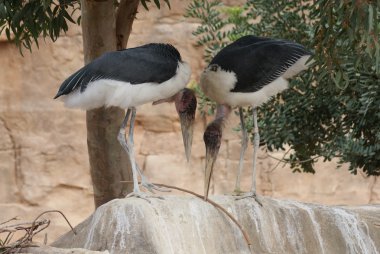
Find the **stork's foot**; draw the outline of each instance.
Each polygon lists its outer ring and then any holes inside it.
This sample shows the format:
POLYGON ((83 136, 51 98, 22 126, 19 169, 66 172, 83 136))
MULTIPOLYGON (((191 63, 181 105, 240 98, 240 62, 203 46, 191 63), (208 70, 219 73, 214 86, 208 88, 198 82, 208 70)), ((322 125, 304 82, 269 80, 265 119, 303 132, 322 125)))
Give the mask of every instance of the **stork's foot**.
POLYGON ((233 192, 232 195, 235 196, 241 196, 246 193, 242 191, 241 192, 240 188, 236 188, 233 192))
POLYGON ((150 192, 154 194, 155 194, 155 191, 164 192, 170 192, 171 190, 167 188, 163 187, 160 187, 151 183, 145 179, 144 181, 144 178, 142 178, 141 185, 142 186, 148 190, 150 192))
POLYGON ((261 206, 263 206, 260 200, 256 194, 255 192, 248 192, 246 193, 240 192, 240 194, 236 196, 239 196, 235 198, 235 200, 239 200, 247 198, 251 198, 255 199, 256 202, 261 206))
POLYGON ((149 182, 142 172, 142 171, 136 163, 136 165, 137 169, 139 174, 141 178, 141 186, 142 186, 150 192, 154 194, 156 192, 154 191, 166 192, 170 192, 171 190, 167 188, 163 187, 160 187, 149 182))
POLYGON ((163 199, 163 197, 154 195, 139 191, 135 191, 131 193, 130 193, 125 197, 127 198, 134 197, 143 199, 147 201, 149 203, 150 203, 152 202, 148 199, 150 198, 154 198, 163 199))

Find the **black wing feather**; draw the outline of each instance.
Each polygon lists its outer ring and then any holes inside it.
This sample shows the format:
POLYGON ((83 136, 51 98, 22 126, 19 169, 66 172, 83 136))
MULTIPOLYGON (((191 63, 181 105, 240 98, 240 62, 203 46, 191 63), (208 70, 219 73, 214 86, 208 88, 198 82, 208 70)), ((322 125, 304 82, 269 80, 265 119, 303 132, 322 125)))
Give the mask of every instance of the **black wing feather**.
POLYGON ((91 82, 101 79, 109 79, 127 82, 131 84, 151 83, 155 83, 159 84, 168 80, 176 74, 178 63, 182 59, 176 48, 169 44, 163 44, 153 43, 138 47, 106 53, 85 66, 73 74, 62 83, 55 99, 62 95, 68 94, 78 89, 83 92, 91 82))
POLYGON ((210 64, 218 64, 223 70, 232 71, 237 75, 237 83, 231 92, 241 92, 245 93, 258 91, 263 87, 279 77, 292 65, 303 56, 312 54, 306 48, 299 44, 283 40, 276 40, 267 38, 252 36, 245 36, 224 48, 214 57, 210 64))

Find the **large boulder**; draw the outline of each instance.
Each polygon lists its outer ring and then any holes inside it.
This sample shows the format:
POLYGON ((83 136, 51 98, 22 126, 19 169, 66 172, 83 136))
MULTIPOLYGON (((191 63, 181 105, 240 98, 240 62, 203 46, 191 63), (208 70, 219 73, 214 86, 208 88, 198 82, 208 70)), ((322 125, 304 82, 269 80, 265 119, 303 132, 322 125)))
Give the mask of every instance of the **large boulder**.
POLYGON ((216 208, 200 199, 191 197, 166 196, 165 199, 150 198, 150 203, 143 199, 131 198, 114 200, 100 207, 87 219, 76 227, 77 235, 69 232, 58 239, 52 246, 64 248, 83 248, 93 250, 107 250, 111 253, 171 253, 175 254, 184 253, 205 253, 209 254, 234 253, 240 254, 247 253, 330 253, 338 254, 359 253, 376 254, 380 249, 380 205, 351 207, 337 206, 326 206, 260 197, 263 207, 250 198, 236 201, 234 197, 228 196, 211 197, 229 211, 239 222, 248 234, 252 242, 250 249, 241 231, 226 215, 216 208))

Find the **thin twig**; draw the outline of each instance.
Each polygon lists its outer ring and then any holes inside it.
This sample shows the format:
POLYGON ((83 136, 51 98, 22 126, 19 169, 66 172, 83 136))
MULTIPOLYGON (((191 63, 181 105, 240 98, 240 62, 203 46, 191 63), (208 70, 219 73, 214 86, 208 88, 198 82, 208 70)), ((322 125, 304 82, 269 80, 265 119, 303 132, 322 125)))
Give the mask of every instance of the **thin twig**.
MULTIPOLYGON (((191 194, 199 198, 204 201, 209 203, 219 209, 227 215, 238 227, 242 233, 248 245, 249 248, 252 244, 248 235, 243 228, 235 218, 224 208, 210 199, 204 200, 204 196, 196 193, 189 190, 184 189, 179 187, 163 184, 156 183, 152 183, 155 185, 168 188, 174 189, 191 194)), ((132 183, 132 181, 122 181, 120 182, 128 183, 132 183)))
POLYGON ((17 216, 15 217, 14 217, 6 221, 0 223, 0 225, 6 224, 7 223, 13 220, 18 220, 17 216))
POLYGON ((10 242, 13 237, 14 233, 15 232, 9 232, 7 236, 4 241, 4 245, 5 245, 10 242))
POLYGON ((74 234, 74 235, 78 234, 76 232, 70 223, 67 218, 61 211, 57 210, 47 210, 49 211, 45 211, 41 213, 41 214, 37 216, 35 220, 33 221, 32 226, 33 226, 35 222, 36 222, 38 218, 47 213, 55 213, 53 212, 61 214, 64 219, 65 219, 67 223, 70 227, 74 234))
MULTIPOLYGON (((288 149, 284 154, 282 158, 279 160, 278 161, 276 165, 270 170, 268 171, 271 173, 276 169, 285 157, 291 150, 292 149, 288 149)), ((266 154, 270 157, 273 158, 273 156, 269 154, 266 154)))
MULTIPOLYGON (((2 230, 10 228, 16 228, 17 230, 17 227, 22 227, 20 228, 27 227, 31 227, 28 225, 30 225, 34 222, 32 221, 30 222, 24 222, 10 225, 2 227, 0 227, 0 230, 2 230)), ((44 223, 44 220, 39 220, 41 221, 36 221, 39 223, 44 223)))
MULTIPOLYGON (((315 156, 315 157, 304 160, 299 161, 295 161, 293 162, 301 164, 303 163, 315 160, 316 159, 322 157, 322 155, 317 155, 319 156, 315 156)), ((282 158, 283 159, 276 158, 275 156, 268 154, 269 157, 278 161, 282 162, 286 164, 288 164, 290 161, 287 160, 282 158)))
POLYGON ((33 236, 37 234, 47 228, 50 224, 50 220, 47 220, 47 223, 45 223, 45 226, 41 228, 37 231, 33 232, 33 236))

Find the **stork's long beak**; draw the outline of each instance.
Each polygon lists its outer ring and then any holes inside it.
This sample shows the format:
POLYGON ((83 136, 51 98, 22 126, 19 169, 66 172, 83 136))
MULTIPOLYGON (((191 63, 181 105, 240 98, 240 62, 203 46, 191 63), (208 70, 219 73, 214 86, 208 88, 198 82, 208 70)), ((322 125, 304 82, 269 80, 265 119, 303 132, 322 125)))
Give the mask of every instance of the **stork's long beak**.
POLYGON ((179 114, 180 118, 181 128, 182 133, 183 141, 187 162, 189 162, 191 157, 191 152, 193 136, 193 132, 194 116, 193 116, 186 114, 179 114))
POLYGON ((211 177, 213 172, 214 164, 216 160, 218 151, 209 151, 212 149, 208 149, 206 146, 206 163, 205 168, 204 187, 204 200, 207 201, 208 197, 209 190, 210 186, 211 177))

